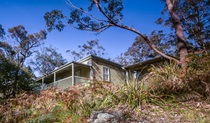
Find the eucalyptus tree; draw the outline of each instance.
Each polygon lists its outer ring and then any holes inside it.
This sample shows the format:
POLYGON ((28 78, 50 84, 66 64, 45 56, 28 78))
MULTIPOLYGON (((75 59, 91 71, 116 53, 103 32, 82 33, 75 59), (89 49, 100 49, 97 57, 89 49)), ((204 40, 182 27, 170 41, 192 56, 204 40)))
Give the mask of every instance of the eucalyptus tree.
MULTIPOLYGON (((201 51, 209 52, 210 44, 209 35, 210 37, 210 25, 209 21, 210 17, 210 5, 209 7, 210 2, 207 0, 189 1, 191 0, 180 0, 175 2, 173 2, 173 11, 177 16, 177 18, 180 18, 180 23, 183 29, 182 30, 180 29, 179 33, 175 30, 175 26, 174 22, 178 22, 178 20, 173 20, 171 16, 167 16, 168 12, 167 4, 162 12, 163 15, 167 15, 162 17, 157 20, 156 23, 171 28, 172 32, 157 31, 153 31, 148 37, 155 45, 159 47, 160 50, 167 54, 169 54, 173 56, 177 56, 177 50, 181 50, 175 47, 176 44, 178 39, 177 36, 180 32, 186 36, 182 35, 183 40, 186 37, 187 42, 184 43, 186 43, 188 52, 192 52, 201 51)), ((153 53, 140 37, 137 37, 131 47, 129 47, 127 51, 124 53, 124 57, 132 64, 136 61, 138 62, 153 56, 157 55, 154 51, 153 53)), ((165 2, 164 0, 162 1, 165 2)))
MULTIPOLYGON (((168 2, 169 6, 173 5, 173 8, 169 9, 172 11, 176 11, 176 15, 180 18, 176 21, 175 21, 170 17, 164 19, 163 17, 159 18, 157 22, 159 24, 170 27, 173 31, 175 27, 175 23, 177 22, 181 24, 183 29, 182 29, 185 35, 186 35, 186 39, 188 40, 188 43, 191 43, 195 50, 201 50, 208 51, 209 53, 210 39, 210 22, 209 24, 210 18, 210 4, 209 0, 195 0, 197 1, 189 0, 180 0, 175 2, 175 1, 170 3, 170 1, 168 2)), ((168 10, 166 9, 164 9, 162 13, 163 15, 167 15, 166 11, 168 10)), ((194 49, 189 49, 192 50, 194 49)))
POLYGON ((180 61, 160 51, 158 47, 156 47, 148 37, 144 35, 136 29, 130 26, 124 25, 121 20, 123 19, 123 16, 122 11, 124 7, 123 5, 123 1, 121 0, 108 0, 110 1, 104 0, 89 0, 89 6, 85 9, 75 6, 70 0, 66 0, 67 4, 71 7, 70 16, 68 17, 63 14, 60 10, 54 10, 50 12, 47 12, 44 17, 46 21, 46 24, 48 28, 48 31, 52 31, 54 29, 58 29, 56 30, 62 31, 66 25, 67 25, 80 30, 92 31, 98 33, 100 33, 106 30, 111 27, 115 27, 127 30, 137 34, 139 36, 144 40, 151 49, 155 52, 168 59, 175 60, 178 64, 179 62, 180 61), (95 10, 98 9, 99 11, 103 17, 101 18, 96 17, 96 16, 90 13, 95 10))
POLYGON ((98 56, 102 56, 106 54, 105 49, 102 45, 100 45, 98 40, 89 40, 91 41, 87 41, 85 44, 81 45, 78 46, 79 50, 80 51, 75 51, 67 50, 67 53, 70 53, 71 56, 73 56, 73 60, 75 60, 75 61, 85 57, 85 56, 92 55, 98 56))
MULTIPOLYGON (((50 12, 47 12, 44 17, 45 18, 48 29, 50 31, 54 29, 59 29, 57 30, 61 31, 65 28, 64 27, 68 26, 81 30, 92 31, 97 33, 101 33, 109 28, 114 27, 120 28, 134 33, 138 35, 154 52, 170 60, 172 60, 178 63, 179 64, 184 64, 188 53, 188 46, 187 48, 188 41, 185 35, 183 24, 181 20, 180 13, 181 13, 178 8, 182 7, 179 1, 184 2, 189 0, 179 0, 181 1, 173 0, 161 0, 166 6, 166 11, 170 14, 168 14, 171 21, 171 26, 175 32, 176 36, 176 39, 173 44, 177 44, 177 48, 180 55, 178 59, 175 58, 170 56, 165 53, 156 45, 147 36, 142 34, 141 32, 134 28, 130 26, 123 24, 121 20, 123 19, 123 15, 122 11, 124 7, 123 5, 123 1, 121 0, 89 0, 89 5, 85 9, 74 5, 71 0, 66 0, 67 3, 70 7, 70 16, 66 16, 59 10, 54 10, 50 12), (91 13, 96 10, 97 10, 102 14, 97 17, 97 16, 91 13)), ((200 0, 199 0, 198 2, 204 2, 200 0)))
POLYGON ((28 34, 25 28, 21 25, 8 29, 8 34, 3 31, 1 40, 0 41, 0 64, 1 62, 0 71, 0 84, 1 89, 10 88, 7 90, 11 90, 5 95, 12 96, 16 96, 16 94, 20 92, 22 89, 26 89, 26 86, 30 87, 30 81, 33 81, 32 78, 33 75, 31 71, 30 67, 25 64, 27 59, 33 54, 37 47, 41 45, 43 40, 46 39, 46 35, 47 35, 46 31, 42 30, 40 32, 33 34, 28 34))
POLYGON ((39 74, 43 75, 47 74, 52 71, 57 67, 59 67, 67 63, 67 60, 64 58, 63 58, 62 54, 57 52, 56 48, 52 48, 51 46, 49 47, 44 47, 39 51, 36 52, 35 55, 34 59, 31 62, 31 63, 34 67, 34 70, 38 72, 39 74))

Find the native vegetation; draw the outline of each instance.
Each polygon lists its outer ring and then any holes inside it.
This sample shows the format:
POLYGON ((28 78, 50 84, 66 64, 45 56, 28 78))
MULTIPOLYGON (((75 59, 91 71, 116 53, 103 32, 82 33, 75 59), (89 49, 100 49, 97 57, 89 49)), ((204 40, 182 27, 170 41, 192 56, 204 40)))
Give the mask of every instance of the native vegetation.
POLYGON ((26 60, 32 55, 36 48, 40 46, 42 42, 46 37, 47 33, 45 31, 41 30, 40 32, 33 34, 28 34, 25 28, 21 25, 20 25, 9 29, 8 32, 7 36, 5 36, 6 34, 2 27, 1 31, 0 52, 0 64, 1 62, 0 69, 0 87, 2 91, 6 97, 14 97, 23 90, 31 90, 32 88, 34 79, 33 78, 33 74, 31 74, 31 68, 25 64, 26 60), (11 42, 11 44, 8 43, 11 42))
MULTIPOLYGON (((59 10, 54 10, 45 14, 46 25, 49 32, 55 29, 61 31, 67 26, 82 30, 95 32, 98 34, 112 27, 120 28, 137 34, 132 46, 128 47, 128 50, 117 57, 115 60, 122 64, 127 65, 140 62, 158 55, 170 60, 156 66, 152 66, 147 74, 139 81, 131 81, 127 84, 117 85, 111 83, 97 82, 90 82, 89 86, 79 85, 70 87, 64 91, 56 88, 52 88, 35 93, 32 91, 37 85, 34 83, 35 77, 32 71, 37 70, 42 75, 48 74, 49 72, 66 63, 66 60, 53 47, 45 47, 39 51, 39 49, 46 37, 48 33, 44 30, 34 34, 28 34, 25 28, 21 25, 13 27, 5 31, 0 24, 0 92, 4 93, 6 99, 0 99, 0 122, 8 123, 15 122, 86 122, 93 111, 101 111, 118 112, 122 113, 124 122, 140 122, 139 120, 147 122, 194 122, 205 123, 210 121, 210 107, 209 103, 210 99, 210 43, 210 4, 209 0, 199 0, 195 1, 187 0, 161 0, 165 6, 162 13, 164 16, 157 19, 156 23, 168 27, 172 30, 166 33, 162 30, 151 30, 151 35, 146 35, 134 28, 126 25, 122 23, 124 6, 122 0, 89 0, 89 6, 82 8, 74 5, 71 0, 66 0, 70 8, 70 16, 66 16, 59 10), (36 60, 27 65, 27 63, 33 54, 36 60), (100 12, 99 18, 93 14, 96 9, 100 12)), ((67 52, 71 54, 76 60, 90 54, 101 56, 105 55, 105 49, 100 45, 98 40, 91 40, 84 44, 79 46, 79 51, 68 50, 67 52)))
POLYGON ((41 50, 40 51, 36 51, 35 55, 34 60, 31 60, 31 64, 33 67, 34 71, 37 71, 39 74, 44 75, 49 73, 55 69, 57 67, 59 67, 67 63, 67 60, 64 58, 63 58, 62 54, 57 52, 56 48, 52 48, 51 46, 49 47, 45 47, 41 48, 41 50))
POLYGON ((120 120, 123 122, 130 122, 132 121, 137 122, 141 121, 148 122, 194 122, 205 123, 209 121, 210 111, 209 98, 210 100, 209 81, 210 77, 209 74, 210 70, 209 57, 210 55, 200 56, 192 56, 193 62, 188 63, 188 75, 182 76, 183 72, 177 71, 177 69, 181 69, 181 67, 175 63, 163 63, 159 66, 153 66, 150 73, 144 77, 141 81, 136 82, 132 81, 124 85, 118 85, 110 83, 98 82, 97 81, 89 83, 89 86, 79 85, 70 87, 64 91, 54 88, 42 91, 38 94, 28 92, 20 94, 17 98, 13 99, 3 100, 0 103, 0 111, 3 112, 0 116, 0 122, 4 121, 5 123, 14 122, 81 122, 87 122, 88 119, 93 111, 119 112, 123 116, 120 120), (202 65, 197 63, 202 61, 202 65), (191 76, 192 73, 195 76, 191 76))

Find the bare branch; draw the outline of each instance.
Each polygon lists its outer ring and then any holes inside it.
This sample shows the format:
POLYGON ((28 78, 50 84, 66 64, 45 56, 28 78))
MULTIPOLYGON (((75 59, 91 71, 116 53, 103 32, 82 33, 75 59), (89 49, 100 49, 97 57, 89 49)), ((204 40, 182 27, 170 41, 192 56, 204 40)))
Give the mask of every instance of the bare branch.
MULTIPOLYGON (((166 58, 170 60, 172 60, 178 63, 179 65, 180 61, 172 57, 165 54, 157 49, 155 45, 145 36, 135 29, 131 27, 123 25, 120 19, 118 17, 118 19, 120 23, 120 24, 117 23, 105 13, 101 7, 99 0, 94 0, 94 2, 99 11, 101 12, 104 17, 108 19, 108 21, 106 20, 102 20, 94 16, 90 13, 84 10, 73 5, 71 1, 69 0, 67 0, 67 4, 71 7, 80 11, 81 12, 82 12, 88 15, 96 20, 101 22, 105 22, 109 24, 106 25, 101 27, 96 30, 95 30, 91 28, 84 28, 83 30, 90 31, 98 32, 98 33, 102 32, 112 26, 119 27, 119 28, 127 30, 135 33, 144 39, 144 41, 148 44, 151 49, 152 49, 157 53, 166 58)), ((81 30, 80 28, 72 26, 74 28, 79 29, 81 30)))
POLYGON ((157 49, 155 45, 152 43, 151 42, 147 37, 143 35, 138 31, 131 27, 122 25, 115 25, 126 30, 127 30, 131 31, 137 34, 142 38, 143 38, 145 42, 149 45, 149 47, 155 51, 155 52, 159 54, 165 58, 170 59, 168 60, 172 60, 179 64, 180 64, 179 60, 176 59, 172 57, 165 54, 157 49))
POLYGON ((105 20, 100 19, 88 12, 82 9, 75 6, 70 0, 66 0, 67 5, 68 5, 73 8, 80 11, 81 12, 82 12, 88 15, 98 21, 103 22, 108 22, 105 20))
POLYGON ((115 25, 115 22, 107 15, 106 14, 102 9, 99 3, 99 0, 94 0, 94 1, 96 5, 96 6, 99 10, 110 22, 110 23, 115 25))

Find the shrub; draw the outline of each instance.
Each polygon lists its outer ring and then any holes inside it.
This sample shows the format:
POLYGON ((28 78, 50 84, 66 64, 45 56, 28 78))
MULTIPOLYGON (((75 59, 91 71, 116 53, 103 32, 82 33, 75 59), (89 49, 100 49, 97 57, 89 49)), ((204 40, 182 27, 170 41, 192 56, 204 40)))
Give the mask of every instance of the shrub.
POLYGON ((207 96, 210 96, 210 53, 201 53, 197 54, 193 54, 189 55, 190 62, 189 60, 187 68, 186 82, 187 80, 189 83, 189 85, 192 90, 197 92, 205 97, 210 98, 207 96))
POLYGON ((142 80, 147 86, 147 88, 151 89, 153 93, 154 93, 165 96, 165 97, 170 96, 176 95, 177 97, 181 95, 189 94, 190 93, 198 96, 201 97, 209 98, 210 92, 209 87, 210 89, 210 54, 196 54, 188 56, 189 62, 186 63, 186 67, 184 68, 181 67, 177 64, 173 62, 165 62, 155 66, 152 66, 150 70, 151 72, 146 75, 142 80))
POLYGON ((173 93, 180 93, 184 92, 189 91, 189 89, 186 83, 183 78, 183 71, 181 67, 175 63, 173 62, 163 62, 165 63, 160 63, 160 64, 155 66, 153 65, 150 70, 151 72, 141 81, 145 81, 146 85, 151 89, 157 93, 165 94, 165 95, 173 93))

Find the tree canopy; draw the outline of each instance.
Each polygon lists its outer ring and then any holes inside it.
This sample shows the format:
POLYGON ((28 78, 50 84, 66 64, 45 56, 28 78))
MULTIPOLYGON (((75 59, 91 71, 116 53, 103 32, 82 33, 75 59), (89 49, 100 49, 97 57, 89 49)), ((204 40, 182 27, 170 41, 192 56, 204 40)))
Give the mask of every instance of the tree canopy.
POLYGON ((14 96, 22 90, 25 90, 27 86, 28 87, 29 87, 31 83, 29 83, 33 81, 33 75, 30 67, 25 64, 26 60, 33 54, 37 47, 41 45, 43 40, 47 38, 46 37, 47 33, 43 30, 37 33, 33 34, 28 34, 24 26, 20 25, 12 28, 8 29, 8 34, 1 30, 2 38, 0 41, 0 64, 1 62, 0 69, 0 86, 6 96, 14 96), (11 41, 11 44, 7 43, 11 41))
MULTIPOLYGON (((209 35, 210 31, 210 22, 209 24, 210 16, 210 4, 209 0, 199 0, 195 1, 187 0, 179 0, 174 3, 174 11, 177 11, 177 16, 181 19, 179 19, 182 26, 185 34, 188 41, 188 47, 189 50, 192 51, 199 50, 203 50, 208 51, 209 49, 209 45, 210 39, 209 35), (189 49, 189 48, 192 47, 194 48, 192 49, 189 49)), ((173 25, 173 21, 171 17, 166 18, 162 17, 157 20, 157 23, 166 26, 170 27, 173 31, 174 28, 173 25)), ((164 15, 166 15, 166 9, 164 9, 162 13, 164 15)))
POLYGON ((88 43, 81 45, 78 46, 79 50, 78 52, 76 51, 67 50, 68 53, 73 56, 73 60, 75 60, 75 61, 85 57, 85 56, 90 55, 102 56, 106 54, 105 52, 105 48, 101 45, 100 45, 98 40, 92 40, 88 41, 86 42, 88 43))
MULTIPOLYGON (((147 60, 151 58, 153 58, 158 55, 157 53, 152 50, 148 46, 141 37, 137 36, 135 39, 135 40, 131 46, 130 46, 126 52, 121 55, 121 58, 125 57, 124 58, 126 61, 127 59, 127 64, 131 64, 141 62, 147 60)), ((176 38, 174 35, 170 34, 166 34, 162 31, 153 31, 148 37, 152 42, 154 44, 159 47, 159 50, 164 53, 173 56, 175 56, 175 51, 176 47, 174 41, 176 38)))
MULTIPOLYGON (((136 29, 130 26, 128 26, 122 23, 123 16, 122 11, 124 7, 123 5, 123 1, 121 0, 89 0, 90 5, 86 7, 88 8, 81 8, 77 6, 74 5, 71 1, 72 0, 66 0, 70 8, 70 16, 66 16, 59 10, 54 10, 50 12, 47 12, 44 17, 49 31, 52 31, 53 29, 57 29, 60 31, 62 31, 64 27, 69 26, 73 27, 77 29, 82 30, 92 31, 98 33, 100 33, 107 29, 111 27, 115 27, 127 30, 132 32, 138 35, 154 52, 168 59, 173 60, 178 63, 181 64, 185 62, 186 57, 188 53, 188 50, 187 45, 189 41, 187 39, 185 35, 185 27, 183 27, 184 23, 183 24, 183 19, 181 16, 184 9, 182 9, 183 11, 179 11, 178 12, 179 8, 184 8, 189 11, 188 14, 189 16, 190 11, 195 11, 194 9, 187 6, 188 5, 182 6, 182 5, 188 1, 186 0, 177 1, 173 0, 163 0, 163 2, 166 6, 165 10, 169 13, 170 24, 174 31, 175 31, 175 35, 177 40, 173 40, 173 44, 177 44, 177 48, 180 56, 179 60, 172 57, 163 52, 159 46, 154 44, 151 39, 144 35, 136 29), (96 9, 101 13, 102 17, 100 15, 100 18, 93 14, 92 15, 92 11, 96 10, 96 9)), ((204 1, 200 0, 196 2, 204 3, 204 1)), ((207 6, 209 5, 207 4, 201 4, 207 6)), ((195 4, 191 4, 192 7, 195 4)), ((207 14, 209 11, 207 9, 207 14)), ((205 8, 205 12, 206 10, 207 8, 205 8)), ((168 23, 168 21, 165 22, 168 23)), ((193 36, 196 37, 198 36, 193 36)))
MULTIPOLYGON (((179 0, 181 1, 176 1, 174 4, 174 11, 176 11, 177 15, 180 19, 181 26, 183 27, 183 31, 186 36, 184 38, 186 37, 186 41, 187 49, 190 53, 200 51, 209 52, 209 30, 210 24, 208 21, 210 16, 209 15, 209 8, 209 4, 208 0, 191 1, 187 0, 179 0)), ((176 33, 172 19, 168 14, 167 12, 168 10, 166 5, 164 9, 162 12, 163 16, 161 18, 157 19, 156 23, 168 27, 172 30, 168 32, 160 30, 158 31, 153 31, 148 37, 152 42, 155 46, 159 47, 160 50, 166 54, 173 55, 171 56, 175 56, 179 55, 177 54, 179 49, 175 47, 178 41, 177 38, 176 33)), ((159 55, 150 49, 146 43, 140 38, 142 37, 136 37, 135 41, 133 42, 132 46, 130 46, 126 52, 121 54, 120 59, 124 59, 124 60, 126 64, 130 64, 144 60, 145 60, 154 56, 159 55)))
POLYGON ((42 76, 43 75, 47 74, 52 71, 57 67, 61 67, 59 66, 63 65, 67 63, 67 60, 63 58, 62 54, 58 53, 56 49, 51 47, 43 47, 41 50, 36 52, 34 60, 33 59, 31 63, 34 67, 34 70, 39 72, 42 76))

